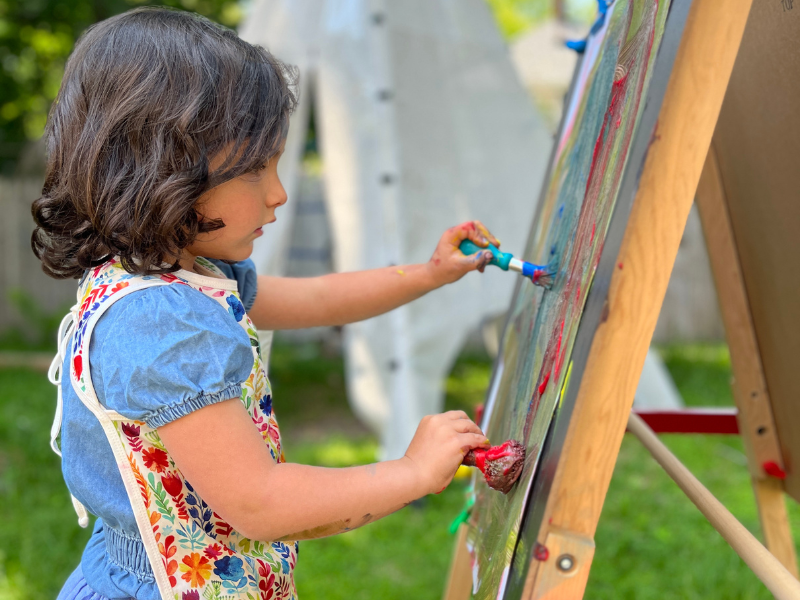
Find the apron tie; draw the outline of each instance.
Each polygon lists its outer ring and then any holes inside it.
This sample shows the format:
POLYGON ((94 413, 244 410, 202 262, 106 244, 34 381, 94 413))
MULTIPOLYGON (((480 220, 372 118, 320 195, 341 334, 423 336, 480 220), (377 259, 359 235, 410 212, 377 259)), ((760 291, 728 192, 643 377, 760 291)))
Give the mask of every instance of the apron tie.
MULTIPOLYGON (((53 423, 51 429, 50 445, 52 449, 58 456, 62 455, 58 442, 63 418, 62 373, 63 360, 66 356, 68 344, 70 343, 78 317, 79 305, 77 304, 71 308, 69 313, 63 318, 58 328, 57 341, 57 352, 48 370, 48 380, 57 387, 57 405, 53 423)), ((73 496, 71 496, 72 503, 78 517, 78 524, 85 529, 89 523, 88 512, 82 503, 73 496)))

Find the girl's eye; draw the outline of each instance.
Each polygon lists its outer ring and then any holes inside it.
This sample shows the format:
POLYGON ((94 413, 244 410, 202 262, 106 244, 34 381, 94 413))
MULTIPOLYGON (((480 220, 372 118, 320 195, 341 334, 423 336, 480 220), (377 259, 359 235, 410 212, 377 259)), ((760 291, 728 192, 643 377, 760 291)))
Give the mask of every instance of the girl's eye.
POLYGON ((263 177, 267 170, 268 166, 266 162, 265 164, 257 168, 245 173, 241 177, 248 181, 257 182, 263 177))

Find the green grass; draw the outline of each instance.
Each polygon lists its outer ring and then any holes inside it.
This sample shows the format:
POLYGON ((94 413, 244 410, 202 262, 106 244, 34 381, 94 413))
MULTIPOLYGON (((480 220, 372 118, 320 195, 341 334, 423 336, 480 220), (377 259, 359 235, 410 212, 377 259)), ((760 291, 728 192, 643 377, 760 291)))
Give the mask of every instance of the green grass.
MULTIPOLYGON (((585 598, 595 599, 656 598, 766 599, 772 597, 635 439, 626 435, 596 536, 597 549, 585 598)), ((0 370, 0 503, 4 513, 0 536, 0 600, 51 600, 78 561, 89 532, 79 529, 60 474, 59 460, 48 448, 48 435, 56 393, 43 374, 20 370, 0 370)), ((453 541, 446 529, 463 505, 465 484, 458 482, 440 495, 427 498, 420 506, 411 506, 379 522, 344 535, 302 543, 296 575, 300 596, 307 599, 411 598, 438 599, 444 587, 453 541)), ((378 444, 352 417, 345 402, 342 359, 323 356, 312 346, 300 348, 277 347, 272 359, 271 376, 289 460, 335 467, 374 461, 378 444)), ((732 436, 664 436, 664 441, 748 528, 758 536, 757 516, 740 441, 732 436)), ((720 346, 678 346, 662 349, 666 363, 688 405, 722 406, 732 404, 729 387, 730 364, 726 349, 720 346)), ((446 407, 471 411, 483 398, 492 365, 477 356, 460 358, 447 382, 446 407)), ((790 520, 800 524, 800 509, 790 502, 790 520)))

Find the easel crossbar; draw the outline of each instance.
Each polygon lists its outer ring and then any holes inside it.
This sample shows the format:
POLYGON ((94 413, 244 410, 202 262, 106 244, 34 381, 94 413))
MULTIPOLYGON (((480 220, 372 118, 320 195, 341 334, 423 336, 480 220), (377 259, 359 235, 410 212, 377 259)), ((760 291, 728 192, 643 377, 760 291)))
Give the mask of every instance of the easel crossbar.
POLYGON ((628 421, 628 430, 636 436, 662 467, 713 526, 778 600, 792 600, 800 598, 800 583, 790 573, 702 484, 658 438, 642 419, 632 412, 628 421))

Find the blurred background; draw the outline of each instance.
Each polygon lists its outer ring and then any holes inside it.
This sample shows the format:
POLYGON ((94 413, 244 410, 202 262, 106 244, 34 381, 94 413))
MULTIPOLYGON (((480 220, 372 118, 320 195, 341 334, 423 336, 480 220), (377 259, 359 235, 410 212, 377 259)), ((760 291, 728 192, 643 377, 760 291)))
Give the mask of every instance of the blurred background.
MULTIPOLYGON (((41 191, 44 163, 43 128, 74 40, 92 23, 140 5, 162 5, 197 12, 238 31, 301 69, 301 104, 293 119, 282 172, 291 200, 253 254, 260 272, 300 276, 426 260, 443 229, 457 222, 478 217, 503 240, 505 250, 522 254, 576 58, 563 42, 584 37, 597 11, 595 0, 395 0, 177 0, 145 3, 134 0, 0 0, 0 318, 0 600, 52 599, 78 561, 89 532, 79 528, 47 436, 55 405, 55 391, 44 375, 54 352, 56 327, 73 301, 76 282, 47 279, 30 250, 30 204, 41 191)), ((421 414, 460 407, 471 414, 484 397, 514 279, 497 271, 468 279, 385 317, 350 327, 276 333, 271 346, 270 373, 287 452, 290 461, 331 466, 365 463, 401 453, 421 414)), ((770 598, 766 590, 638 444, 625 439, 596 537, 597 550, 586 598, 770 598)), ((438 598, 443 592, 453 541, 447 529, 463 507, 468 480, 460 479, 446 490, 373 525, 329 539, 306 542, 295 574, 303 598, 438 598)), ((636 402, 645 406, 732 406, 729 359, 699 221, 691 212, 636 402)), ((758 533, 757 515, 740 440, 730 436, 662 436, 671 449, 747 527, 758 533)), ((797 523, 800 514, 792 503, 789 516, 797 523)), ((267 348, 272 332, 261 332, 267 348)))

